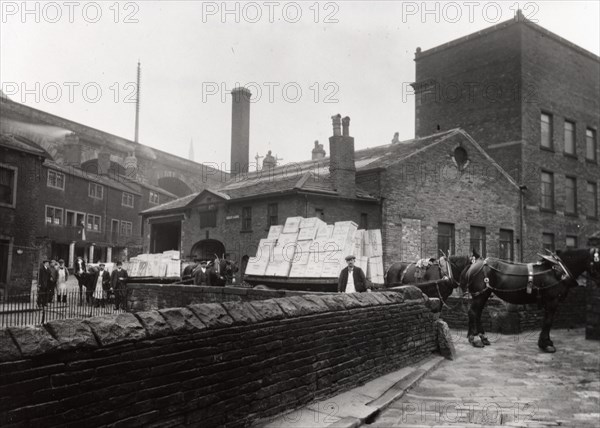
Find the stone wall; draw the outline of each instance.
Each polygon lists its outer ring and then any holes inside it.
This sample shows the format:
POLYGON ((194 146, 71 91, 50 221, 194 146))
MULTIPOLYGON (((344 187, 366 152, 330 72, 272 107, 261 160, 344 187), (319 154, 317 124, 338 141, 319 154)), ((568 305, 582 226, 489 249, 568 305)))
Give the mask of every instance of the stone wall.
POLYGON ((128 308, 134 312, 165 308, 186 306, 191 304, 208 303, 239 302, 245 302, 285 297, 299 296, 305 294, 329 295, 332 293, 319 293, 303 291, 275 290, 258 290, 250 288, 234 287, 217 287, 192 285, 128 284, 128 308))
POLYGON ((325 296, 308 295, 244 303, 202 304, 185 307, 79 320, 53 321, 42 327, 23 327, 0 330, 0 426, 104 425, 133 426, 248 426, 252 421, 280 413, 335 394, 428 356, 436 349, 436 316, 429 307, 435 306, 413 286, 400 292, 356 293, 325 296))
MULTIPOLYGON (((487 303, 482 314, 482 325, 485 331, 509 334, 514 334, 530 330, 541 330, 543 315, 543 310, 534 305, 518 305, 508 304, 497 298, 490 298, 487 303)), ((554 319, 553 328, 571 328, 582 327, 586 325, 586 303, 588 290, 582 286, 570 291, 565 301, 559 305, 554 319)), ((461 302, 458 297, 450 297, 446 303, 448 307, 442 309, 441 318, 449 324, 450 328, 468 330, 468 317, 467 313, 470 300, 465 299, 461 302)))

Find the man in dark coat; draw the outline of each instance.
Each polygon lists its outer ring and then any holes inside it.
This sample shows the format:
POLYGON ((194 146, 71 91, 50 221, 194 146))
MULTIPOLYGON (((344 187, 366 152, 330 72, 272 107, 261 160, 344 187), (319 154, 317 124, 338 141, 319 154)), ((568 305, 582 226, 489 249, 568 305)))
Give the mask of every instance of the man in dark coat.
POLYGON ((126 283, 128 278, 128 274, 126 270, 122 268, 122 262, 117 262, 116 269, 112 271, 111 276, 111 287, 115 295, 115 310, 122 309, 126 310, 126 283))
POLYGON ((338 292, 344 292, 348 293, 355 292, 366 292, 368 287, 366 277, 362 269, 354 265, 356 256, 350 255, 345 258, 348 266, 342 270, 338 279, 338 292))
POLYGON ((200 262, 200 263, 194 270, 193 274, 194 278, 194 285, 207 285, 208 283, 208 275, 209 273, 207 269, 207 262, 204 260, 200 262))
POLYGON ((48 285, 48 293, 47 295, 48 299, 48 303, 53 303, 56 292, 58 277, 58 264, 55 259, 51 260, 49 265, 50 273, 50 279, 48 285))
POLYGON ((48 301, 48 296, 51 273, 49 264, 49 260, 43 260, 38 273, 38 289, 37 304, 39 307, 47 305, 48 301))

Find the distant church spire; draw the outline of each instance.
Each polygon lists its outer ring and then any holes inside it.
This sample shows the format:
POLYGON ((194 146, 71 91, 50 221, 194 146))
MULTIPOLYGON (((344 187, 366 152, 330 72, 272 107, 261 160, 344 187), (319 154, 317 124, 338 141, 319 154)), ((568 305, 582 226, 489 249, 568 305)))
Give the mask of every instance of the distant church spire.
POLYGON ((188 157, 189 160, 194 161, 195 161, 194 149, 193 144, 193 139, 191 139, 190 142, 188 157))
POLYGON ((135 133, 134 140, 136 143, 139 142, 139 122, 140 100, 140 92, 141 70, 141 65, 138 59, 137 70, 137 83, 136 90, 137 88, 136 95, 136 103, 135 126, 135 133))

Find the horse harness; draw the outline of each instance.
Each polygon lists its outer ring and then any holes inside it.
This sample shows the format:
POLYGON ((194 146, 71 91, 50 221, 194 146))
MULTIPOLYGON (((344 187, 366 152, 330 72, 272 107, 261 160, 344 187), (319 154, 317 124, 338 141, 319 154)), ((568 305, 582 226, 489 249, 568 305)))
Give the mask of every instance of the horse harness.
POLYGON ((525 289, 528 294, 532 294, 534 286, 534 277, 546 274, 551 271, 555 271, 555 276, 561 280, 546 287, 535 287, 537 291, 551 288, 557 286, 562 282, 574 278, 568 269, 557 255, 553 254, 549 256, 541 255, 543 260, 536 263, 527 263, 527 283, 526 287, 513 290, 498 290, 490 285, 487 273, 484 269, 486 266, 490 269, 498 272, 504 275, 510 275, 521 276, 521 275, 504 272, 500 269, 489 264, 489 257, 484 260, 478 270, 469 276, 471 277, 476 275, 483 271, 485 288, 479 292, 471 293, 471 297, 477 297, 489 289, 495 292, 517 292, 525 289), (544 260, 551 264, 551 268, 535 273, 534 268, 542 265, 544 260))

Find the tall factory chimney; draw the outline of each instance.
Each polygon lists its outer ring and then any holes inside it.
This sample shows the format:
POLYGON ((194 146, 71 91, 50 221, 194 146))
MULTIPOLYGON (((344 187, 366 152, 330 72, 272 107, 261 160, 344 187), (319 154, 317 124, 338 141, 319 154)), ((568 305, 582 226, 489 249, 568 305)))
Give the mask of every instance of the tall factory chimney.
POLYGON ((248 89, 241 87, 231 90, 232 100, 232 118, 231 141, 231 161, 230 170, 232 175, 248 172, 249 158, 249 138, 250 116, 250 101, 252 94, 248 89))

